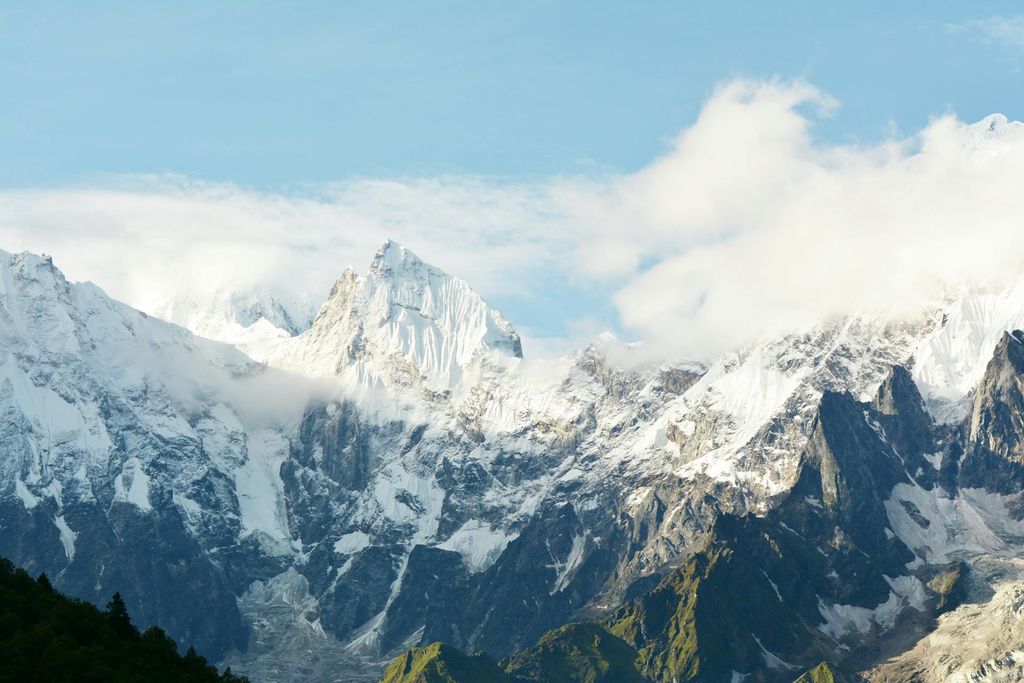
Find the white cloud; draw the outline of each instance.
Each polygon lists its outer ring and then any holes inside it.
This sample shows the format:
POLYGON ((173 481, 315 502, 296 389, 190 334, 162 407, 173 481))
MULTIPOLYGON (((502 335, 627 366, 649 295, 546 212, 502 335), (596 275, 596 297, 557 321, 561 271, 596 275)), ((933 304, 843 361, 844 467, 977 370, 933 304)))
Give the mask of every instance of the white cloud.
MULTIPOLYGON (((838 105, 806 82, 736 80, 722 86, 709 98, 697 120, 679 135, 664 155, 633 175, 596 177, 564 177, 529 183, 455 176, 392 181, 362 180, 316 188, 307 195, 263 193, 170 178, 144 179, 101 187, 0 192, 0 247, 50 252, 72 277, 95 280, 111 293, 145 309, 179 288, 248 287, 258 283, 275 290, 308 292, 316 301, 348 264, 362 269, 384 236, 402 241, 423 257, 468 280, 487 297, 564 298, 566 285, 612 290, 621 323, 657 356, 708 357, 751 338, 853 312, 901 313, 923 305, 945 284, 996 283, 1020 276, 1024 256, 1024 127, 996 116, 971 126, 944 115, 914 135, 859 147, 823 143, 814 136, 814 123, 838 105)), ((593 331, 592 310, 580 310, 572 329, 593 331)))
POLYGON ((805 84, 737 81, 719 90, 666 156, 634 176, 623 179, 588 207, 592 216, 607 216, 605 244, 631 244, 635 263, 651 263, 644 270, 633 268, 614 300, 626 325, 641 332, 663 354, 691 352, 706 356, 760 334, 771 334, 851 312, 901 313, 918 308, 937 294, 939 284, 981 283, 1018 276, 1024 257, 1024 195, 1018 188, 1024 173, 1024 127, 996 116, 970 127, 949 116, 936 119, 917 135, 868 147, 835 146, 816 142, 805 105, 831 105, 827 98, 805 84))
POLYGON ((259 193, 228 185, 216 185, 170 177, 120 179, 100 187, 0 191, 0 246, 9 251, 29 250, 50 253, 70 278, 94 280, 114 296, 146 311, 159 310, 170 296, 199 296, 217 288, 240 289, 259 286, 275 294, 300 291, 321 302, 335 279, 350 265, 363 272, 381 241, 388 236, 406 244, 424 258, 466 279, 487 296, 531 296, 531 279, 564 267, 558 252, 571 251, 577 241, 547 214, 547 186, 512 185, 461 176, 399 181, 361 180, 318 187, 306 194, 259 193))

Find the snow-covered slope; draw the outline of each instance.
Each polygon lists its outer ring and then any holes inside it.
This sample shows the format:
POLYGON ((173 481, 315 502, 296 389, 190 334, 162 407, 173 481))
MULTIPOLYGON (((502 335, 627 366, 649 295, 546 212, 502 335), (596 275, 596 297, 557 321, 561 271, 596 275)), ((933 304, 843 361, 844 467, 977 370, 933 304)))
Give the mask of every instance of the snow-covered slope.
POLYGON ((182 326, 199 336, 230 344, 252 356, 259 356, 262 349, 278 341, 298 334, 308 329, 315 315, 315 306, 305 294, 290 296, 274 295, 263 289, 234 290, 222 288, 212 292, 192 292, 187 288, 156 307, 153 312, 155 316, 182 326))
POLYGON ((309 376, 342 376, 350 386, 380 385, 395 388, 419 384, 435 392, 455 389, 470 366, 492 354, 516 359, 522 355, 519 337, 498 311, 492 309, 463 281, 421 261, 415 254, 399 244, 387 240, 375 255, 367 275, 359 276, 348 269, 334 286, 308 331, 267 351, 265 359, 272 364, 309 376))
POLYGON ((970 394, 981 378, 993 351, 1004 332, 1024 328, 1024 285, 1003 292, 981 291, 964 293, 942 309, 942 325, 915 350, 913 361, 913 375, 933 415, 941 422, 954 422, 963 418, 966 413, 970 394))
POLYGON ((208 554, 211 546, 249 541, 264 545, 271 552, 290 552, 289 535, 274 464, 287 455, 287 441, 276 436, 298 418, 309 394, 295 381, 263 368, 230 346, 197 338, 187 331, 110 300, 93 284, 70 284, 45 256, 0 253, 0 480, 0 552, 30 566, 45 569, 66 589, 100 603, 117 589, 124 594, 134 615, 146 621, 163 621, 177 638, 191 637, 215 652, 245 638, 230 589, 208 554), (200 584, 210 591, 210 611, 221 616, 221 624, 205 624, 174 598, 200 584), (258 514, 246 515, 245 495, 259 496, 258 514), (165 567, 179 561, 192 567, 188 572, 168 572, 165 567), (277 395, 273 408, 263 405, 260 395, 277 395))

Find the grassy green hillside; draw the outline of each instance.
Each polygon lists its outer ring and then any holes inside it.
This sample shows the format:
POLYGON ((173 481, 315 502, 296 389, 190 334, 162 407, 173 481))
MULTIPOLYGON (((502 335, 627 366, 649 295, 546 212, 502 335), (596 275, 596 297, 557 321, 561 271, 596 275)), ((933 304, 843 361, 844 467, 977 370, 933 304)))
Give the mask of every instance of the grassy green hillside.
POLYGON ((382 678, 382 683, 512 683, 513 679, 498 667, 496 662, 485 654, 467 655, 456 648, 442 643, 435 643, 427 646, 413 648, 392 662, 382 678))
POLYGON ((564 681, 587 683, 643 683, 647 680, 637 670, 637 653, 635 649, 600 624, 572 624, 552 631, 542 637, 536 646, 515 655, 502 663, 505 669, 518 680, 541 683, 558 683, 564 681))
POLYGON ((800 676, 794 683, 841 683, 844 679, 837 674, 827 662, 823 662, 800 676))

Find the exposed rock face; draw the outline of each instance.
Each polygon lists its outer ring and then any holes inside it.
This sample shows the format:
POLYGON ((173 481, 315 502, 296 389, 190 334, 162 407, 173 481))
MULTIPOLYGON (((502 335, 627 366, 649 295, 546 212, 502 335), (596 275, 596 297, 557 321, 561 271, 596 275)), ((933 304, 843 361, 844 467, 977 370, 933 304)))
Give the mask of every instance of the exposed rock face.
POLYGON ((616 668, 624 678, 665 683, 682 680, 733 681, 737 676, 764 681, 791 681, 806 670, 809 676, 834 675, 815 665, 823 660, 856 660, 865 646, 885 638, 908 611, 924 617, 947 608, 957 579, 915 565, 915 555, 890 530, 885 500, 893 487, 910 481, 903 457, 888 439, 880 421, 908 412, 911 422, 895 432, 925 445, 936 437, 929 420, 922 420, 920 398, 903 383, 907 371, 895 367, 872 403, 860 402, 848 394, 824 393, 801 458, 801 472, 788 496, 763 517, 721 515, 704 547, 654 588, 615 611, 600 623, 557 629, 541 637, 538 644, 511 657, 504 665, 513 676, 528 671, 532 680, 585 681, 591 672, 616 668))
POLYGON ((797 507, 814 506, 808 501, 820 501, 822 515, 801 515, 803 519, 824 517, 823 524, 816 524, 818 534, 827 536, 832 528, 840 536, 874 558, 894 558, 893 570, 913 558, 899 543, 887 537, 884 531, 888 523, 883 498, 897 484, 908 480, 905 466, 877 424, 876 417, 866 404, 860 404, 848 394, 826 393, 822 398, 812 435, 805 450, 803 469, 790 497, 797 507))
MULTIPOLYGON (((1015 636, 984 642, 973 637, 962 648, 941 630, 963 628, 962 620, 975 625, 973 607, 955 607, 968 597, 965 563, 940 564, 954 557, 998 553, 1016 557, 1024 550, 1014 498, 977 488, 977 482, 955 479, 971 470, 947 472, 959 493, 960 522, 945 516, 946 528, 927 531, 940 522, 936 514, 951 494, 941 487, 943 465, 955 454, 970 450, 980 431, 966 425, 935 425, 908 372, 896 365, 869 403, 844 393, 823 393, 800 458, 800 472, 790 492, 764 517, 720 515, 706 546, 659 584, 590 628, 597 632, 588 642, 603 645, 584 657, 575 645, 580 627, 555 630, 505 664, 513 675, 522 661, 539 681, 560 671, 558 680, 583 681, 593 666, 573 668, 573 661, 633 662, 635 668, 621 675, 652 681, 794 680, 842 680, 845 675, 820 661, 838 662, 848 673, 864 669, 866 663, 890 659, 889 664, 864 671, 873 680, 949 680, 950 676, 970 676, 972 680, 1017 680, 1024 670, 1012 651, 1015 636), (938 630, 904 655, 898 655, 901 643, 913 644, 934 617, 948 611, 938 630), (630 647, 624 652, 614 649, 619 641, 630 647)), ((1014 400, 1024 367, 1002 362, 1019 338, 1015 332, 1002 341, 974 399, 976 407, 1014 400)), ((1006 586, 986 608, 1001 620, 1017 618, 1004 595, 1013 588, 1006 586)), ((985 407, 970 418, 988 426, 1014 412, 985 407)), ((1015 441, 1014 421, 1000 426, 997 445, 1015 441)), ((984 456, 1011 462, 1013 449, 987 447, 984 456)), ((975 579, 974 597, 985 601, 984 582, 975 579)))
POLYGON ((1019 492, 1024 488, 1024 389, 1024 333, 1016 331, 1004 335, 996 348, 995 353, 975 394, 967 432, 968 438, 961 467, 961 479, 965 486, 975 486, 1006 493, 1019 492))
POLYGON ((903 365, 895 365, 880 386, 872 406, 877 414, 876 418, 886 437, 907 464, 904 469, 915 473, 918 467, 927 472, 924 466, 928 464, 922 457, 935 449, 934 434, 934 423, 926 408, 920 393, 909 371, 903 365))

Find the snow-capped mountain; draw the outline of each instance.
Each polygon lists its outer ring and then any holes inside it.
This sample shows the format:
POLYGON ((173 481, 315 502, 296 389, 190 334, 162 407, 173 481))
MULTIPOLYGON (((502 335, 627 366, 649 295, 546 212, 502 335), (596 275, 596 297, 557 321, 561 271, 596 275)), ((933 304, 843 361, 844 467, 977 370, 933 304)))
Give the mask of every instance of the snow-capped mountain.
POLYGON ((180 639, 197 641, 214 653, 245 642, 245 631, 226 576, 211 558, 225 544, 252 543, 261 521, 275 516, 261 504, 249 517, 247 495, 272 475, 271 465, 287 456, 287 442, 278 427, 301 414, 304 396, 230 346, 199 339, 181 328, 150 317, 111 300, 93 285, 69 283, 46 257, 0 254, 0 337, 4 349, 0 384, 3 490, 0 506, 0 553, 32 569, 49 571, 61 586, 96 603, 121 590, 135 615, 144 622, 163 621, 180 639), (281 389, 280 413, 272 418, 250 400, 250 393, 281 389), (178 598, 194 590, 217 620, 212 622, 178 598))
MULTIPOLYGON (((112 301, 93 285, 68 283, 45 257, 2 254, 0 403, 4 482, 0 491, 0 554, 54 577, 58 586, 99 603, 119 589, 137 620, 162 623, 175 637, 264 680, 357 680, 377 674, 388 657, 414 643, 440 640, 501 656, 527 648, 544 632, 580 618, 602 619, 649 590, 711 542, 772 553, 805 556, 803 589, 785 577, 797 571, 785 559, 765 565, 764 599, 788 606, 779 623, 799 617, 816 635, 767 636, 758 624, 743 624, 752 637, 729 670, 745 676, 762 661, 768 680, 805 665, 811 656, 854 651, 931 609, 935 568, 963 557, 1018 557, 1016 428, 1004 411, 1020 372, 1010 330, 1024 325, 1024 292, 967 292, 899 322, 854 316, 748 345, 706 365, 687 361, 647 368, 613 362, 608 338, 557 362, 525 360, 514 328, 464 282, 425 263, 399 244, 384 242, 364 276, 345 270, 310 323, 263 295, 218 294, 215 306, 183 305, 170 315, 207 339, 112 301), (179 596, 192 594, 210 608, 198 611, 179 596), (729 527, 721 519, 753 520, 729 527)), ((761 580, 734 562, 743 581, 761 580)))
POLYGON ((337 280, 308 330, 292 340, 268 347, 261 355, 271 364, 308 376, 342 376, 353 389, 366 385, 394 388, 416 385, 432 391, 450 391, 460 384, 467 369, 492 355, 501 358, 522 358, 520 338, 500 313, 492 309, 465 282, 421 261, 413 252, 391 241, 385 241, 374 257, 367 275, 359 277, 350 268, 337 280))

